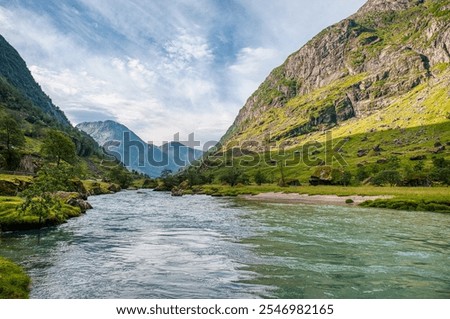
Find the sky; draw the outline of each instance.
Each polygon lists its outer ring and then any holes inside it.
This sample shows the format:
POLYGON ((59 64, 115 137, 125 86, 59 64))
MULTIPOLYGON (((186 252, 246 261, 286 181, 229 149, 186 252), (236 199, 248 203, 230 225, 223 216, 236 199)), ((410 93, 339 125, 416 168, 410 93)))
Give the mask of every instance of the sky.
POLYGON ((323 29, 349 16, 364 4, 364 0, 168 0, 0 0, 0 32, 21 54, 36 80, 74 125, 86 121, 115 120, 127 126, 143 139, 157 144, 172 140, 175 133, 179 132, 181 141, 191 133, 203 144, 209 141, 218 141, 230 126, 247 99, 265 79, 272 69, 283 63, 285 59, 323 29))

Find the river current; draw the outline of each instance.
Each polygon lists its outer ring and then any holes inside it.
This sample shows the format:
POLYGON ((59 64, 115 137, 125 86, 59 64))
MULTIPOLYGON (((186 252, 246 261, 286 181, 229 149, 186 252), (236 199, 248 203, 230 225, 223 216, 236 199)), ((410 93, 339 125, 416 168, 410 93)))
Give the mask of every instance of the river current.
POLYGON ((450 298, 450 216, 443 214, 369 209, 349 207, 294 205, 250 202, 234 198, 218 198, 200 195, 194 196, 172 197, 166 193, 143 190, 91 197, 88 201, 95 207, 82 217, 72 219, 66 224, 39 231, 6 233, 0 234, 0 255, 10 258, 24 266, 32 278, 31 298, 368 298, 450 298))

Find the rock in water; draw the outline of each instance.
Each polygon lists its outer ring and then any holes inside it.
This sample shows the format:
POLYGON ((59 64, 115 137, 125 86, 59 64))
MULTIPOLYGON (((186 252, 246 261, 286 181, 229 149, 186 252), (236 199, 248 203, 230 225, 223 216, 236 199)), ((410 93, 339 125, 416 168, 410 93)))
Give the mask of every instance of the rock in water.
POLYGON ((183 196, 183 190, 181 188, 175 187, 173 189, 172 187, 171 194, 173 196, 183 196))

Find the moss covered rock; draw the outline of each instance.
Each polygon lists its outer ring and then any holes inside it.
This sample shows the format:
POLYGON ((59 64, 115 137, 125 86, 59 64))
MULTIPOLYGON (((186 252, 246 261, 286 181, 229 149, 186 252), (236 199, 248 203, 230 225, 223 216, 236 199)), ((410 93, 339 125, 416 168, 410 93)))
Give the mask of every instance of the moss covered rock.
POLYGON ((10 181, 0 180, 0 196, 14 196, 17 194, 18 190, 18 185, 13 182, 10 181))

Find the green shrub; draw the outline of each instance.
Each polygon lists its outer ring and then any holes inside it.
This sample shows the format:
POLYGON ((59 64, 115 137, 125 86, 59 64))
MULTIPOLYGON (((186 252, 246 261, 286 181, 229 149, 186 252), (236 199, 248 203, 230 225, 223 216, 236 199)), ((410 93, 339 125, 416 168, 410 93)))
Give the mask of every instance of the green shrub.
POLYGON ((414 211, 425 211, 443 213, 450 213, 450 201, 439 201, 441 200, 433 201, 415 200, 393 199, 380 199, 373 201, 367 201, 361 204, 361 206, 366 207, 371 207, 393 209, 397 210, 414 211))
POLYGON ((257 185, 261 185, 265 183, 267 183, 267 178, 265 174, 260 170, 259 170, 255 173, 254 178, 254 180, 257 185))
POLYGON ((391 186, 396 186, 400 184, 401 182, 401 177, 400 173, 396 170, 385 170, 378 173, 372 178, 371 182, 375 185, 380 186, 388 184, 391 186))
POLYGON ((220 181, 224 183, 228 184, 233 187, 234 186, 235 186, 239 183, 243 184, 247 184, 249 183, 249 179, 247 175, 240 169, 234 167, 230 167, 232 168, 227 169, 224 174, 220 177, 220 181))

